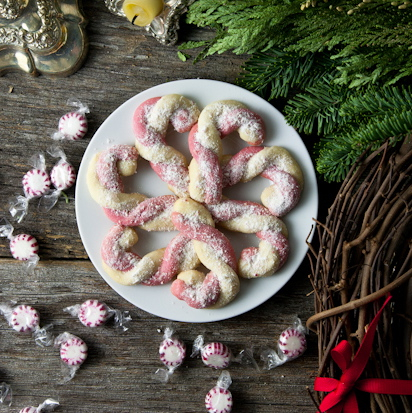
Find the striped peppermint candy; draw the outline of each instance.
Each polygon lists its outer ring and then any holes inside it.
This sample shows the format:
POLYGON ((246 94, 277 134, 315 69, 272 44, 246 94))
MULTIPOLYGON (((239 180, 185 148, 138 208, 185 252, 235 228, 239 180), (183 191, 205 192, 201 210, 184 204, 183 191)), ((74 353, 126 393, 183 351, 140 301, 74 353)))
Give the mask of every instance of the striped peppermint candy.
POLYGON ((288 359, 292 359, 298 357, 304 353, 306 349, 307 345, 306 337, 304 333, 301 329, 297 328, 290 327, 283 331, 280 336, 278 341, 278 345, 279 349, 288 359))
POLYGON ((38 409, 37 408, 33 406, 28 406, 30 407, 26 407, 22 409, 21 409, 19 413, 38 413, 38 409))
POLYGON ((165 366, 169 368, 173 369, 181 365, 185 359, 186 353, 186 347, 184 343, 180 340, 174 337, 164 339, 161 344, 159 349, 159 353, 160 359, 165 366))
POLYGON ((20 305, 14 308, 13 308, 10 319, 10 324, 13 329, 19 332, 32 332, 36 330, 39 326, 40 319, 39 314, 36 309, 31 306, 25 305, 20 305))
POLYGON ((86 360, 88 353, 88 348, 86 344, 83 340, 76 336, 69 334, 65 341, 62 342, 60 349, 60 356, 62 360, 66 365, 78 367, 86 360))
POLYGON ((32 235, 26 234, 19 234, 19 235, 12 237, 10 244, 10 250, 13 257, 18 260, 25 261, 29 260, 32 257, 38 254, 39 250, 38 242, 32 235))
POLYGON ((232 353, 228 346, 224 344, 217 342, 213 342, 204 346, 201 350, 201 357, 203 362, 206 366, 211 367, 217 369, 221 369, 225 368, 230 364, 232 357, 232 353))
POLYGON ((74 167, 69 163, 65 161, 61 161, 56 164, 52 169, 50 175, 50 179, 56 189, 61 190, 65 190, 71 187, 74 183, 76 179, 76 172, 74 167))
POLYGON ((228 389, 232 382, 230 374, 227 370, 223 370, 217 382, 217 385, 210 390, 206 395, 205 400, 205 406, 208 413, 230 413, 232 409, 233 405, 233 400, 231 392, 228 389))
POLYGON ((79 310, 78 317, 82 324, 88 327, 96 327, 101 325, 105 323, 109 316, 109 309, 107 305, 95 299, 89 299, 81 305, 79 310))
POLYGON ((232 409, 233 405, 233 400, 231 392, 229 390, 216 386, 210 390, 207 394, 205 398, 205 404, 206 408, 209 413, 230 413, 232 409))
POLYGON ((79 140, 83 138, 87 132, 88 128, 88 123, 85 114, 77 111, 67 113, 61 117, 58 124, 58 128, 61 135, 65 138, 71 140, 79 140))
POLYGON ((40 197, 48 192, 49 192, 51 183, 50 178, 48 174, 45 170, 35 168, 28 171, 23 177, 22 183, 24 192, 26 197, 33 198, 40 197))

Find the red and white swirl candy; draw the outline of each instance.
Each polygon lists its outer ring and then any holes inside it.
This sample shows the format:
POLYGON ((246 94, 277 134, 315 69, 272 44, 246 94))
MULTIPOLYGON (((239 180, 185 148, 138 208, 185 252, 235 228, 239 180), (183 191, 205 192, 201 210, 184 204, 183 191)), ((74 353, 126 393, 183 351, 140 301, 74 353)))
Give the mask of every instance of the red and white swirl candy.
POLYGON ((9 239, 10 243, 10 251, 14 259, 18 260, 23 261, 28 273, 31 274, 36 266, 39 260, 39 246, 37 240, 31 235, 27 234, 23 234, 13 235, 14 228, 11 224, 5 217, 0 220, 0 237, 5 237, 9 239))
POLYGON ((87 132, 88 128, 88 123, 86 113, 89 113, 89 107, 76 99, 69 99, 67 103, 70 106, 77 108, 77 110, 69 112, 65 114, 59 119, 58 126, 58 131, 53 134, 52 137, 55 140, 79 140, 83 138, 87 132))
POLYGON ((209 104, 202 110, 197 124, 191 130, 189 136, 189 147, 193 158, 189 167, 189 173, 190 179, 189 190, 191 198, 199 202, 204 202, 208 204, 214 204, 220 202, 222 196, 223 182, 223 175, 221 167, 223 152, 221 139, 234 131, 238 131, 239 137, 250 145, 260 145, 265 137, 265 130, 262 118, 239 102, 231 100, 223 100, 209 104))
POLYGON ((63 332, 55 338, 54 345, 56 347, 60 347, 60 356, 62 363, 62 365, 66 368, 67 372, 65 375, 64 380, 66 382, 72 379, 75 375, 77 371, 87 358, 88 354, 88 347, 86 343, 79 337, 68 332, 63 332))
POLYGON ((272 215, 269 210, 261 205, 253 202, 225 199, 218 204, 212 205, 208 205, 208 209, 212 215, 215 222, 226 229, 237 232, 255 234, 261 240, 258 248, 254 247, 245 248, 241 253, 238 263, 238 275, 244 278, 251 278, 264 277, 272 275, 283 266, 287 259, 289 254, 289 249, 288 232, 284 223, 278 218, 272 215))
POLYGON ((191 357, 196 356, 199 352, 203 362, 206 366, 211 367, 217 369, 223 369, 229 366, 233 359, 233 355, 229 347, 223 343, 217 342, 211 342, 204 345, 204 338, 202 335, 198 335, 193 343, 193 347, 191 357))
POLYGON ((136 139, 136 146, 141 156, 145 159, 149 161, 153 169, 162 180, 166 182, 173 193, 180 197, 184 197, 189 195, 188 190, 189 180, 188 167, 188 163, 183 154, 166 143, 166 134, 170 123, 178 133, 188 132, 197 121, 200 112, 195 103, 183 96, 176 94, 162 96, 149 99, 142 103, 136 110, 133 117, 133 128, 136 139))
POLYGON ((199 271, 193 270, 180 273, 177 278, 172 284, 171 291, 178 298, 185 301, 190 306, 196 308, 218 308, 224 306, 234 299, 239 291, 240 283, 236 272, 237 266, 235 253, 232 246, 226 236, 214 227, 215 225, 212 217, 205 207, 189 198, 183 198, 176 201, 173 209, 172 218, 175 227, 188 238, 193 240, 194 249, 200 261, 210 272, 206 275, 199 271))
POLYGON ((208 413, 231 413, 233 406, 233 398, 229 388, 232 382, 229 372, 225 370, 221 374, 218 380, 217 385, 210 390, 206 395, 205 400, 205 406, 208 413))
POLYGON ((60 403, 53 399, 48 399, 38 406, 39 407, 29 406, 22 409, 21 409, 19 413, 42 413, 49 412, 53 411, 56 407, 60 405, 60 403))

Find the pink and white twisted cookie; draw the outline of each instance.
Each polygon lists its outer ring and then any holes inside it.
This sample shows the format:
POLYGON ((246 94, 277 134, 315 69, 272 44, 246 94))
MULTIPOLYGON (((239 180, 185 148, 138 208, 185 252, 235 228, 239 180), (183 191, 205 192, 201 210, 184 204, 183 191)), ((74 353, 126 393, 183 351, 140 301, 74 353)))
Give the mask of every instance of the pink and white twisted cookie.
POLYGON ((193 270, 180 273, 177 278, 172 284, 171 291, 178 298, 187 302, 189 306, 196 308, 216 308, 223 307, 234 299, 239 291, 240 284, 236 269, 237 265, 235 253, 232 246, 226 236, 214 227, 215 225, 212 217, 205 207, 189 198, 177 200, 173 208, 172 219, 176 228, 193 241, 194 248, 201 263, 211 271, 205 276, 201 271, 193 270))
POLYGON ((188 163, 184 155, 180 152, 167 144, 165 140, 169 123, 173 126, 176 131, 180 133, 188 132, 198 119, 199 114, 199 110, 194 102, 181 95, 175 94, 170 94, 162 97, 157 97, 149 99, 142 103, 136 110, 133 117, 133 127, 136 138, 136 146, 141 156, 145 159, 149 161, 153 169, 162 180, 167 183, 172 192, 181 197, 188 196, 188 186, 189 182, 188 169, 188 163))
POLYGON ((95 155, 89 165, 87 179, 88 187, 91 195, 96 202, 102 206, 109 219, 116 223, 126 226, 138 226, 149 231, 174 230, 170 215, 173 205, 177 197, 173 195, 168 195, 151 198, 139 193, 124 193, 124 187, 121 176, 130 176, 136 173, 138 153, 135 147, 128 145, 115 145, 95 155))
POLYGON ((209 104, 202 110, 197 124, 192 129, 189 135, 189 148, 193 158, 189 166, 189 175, 190 179, 189 190, 191 198, 203 203, 212 204, 220 202, 222 194, 223 182, 221 163, 223 154, 222 149, 222 138, 235 131, 239 132, 239 137, 250 145, 260 145, 265 137, 265 127, 261 117, 239 102, 231 100, 222 100, 209 104))
POLYGON ((244 249, 241 254, 238 264, 238 273, 240 277, 247 278, 253 278, 270 276, 280 269, 287 259, 289 254, 288 232, 284 223, 278 218, 272 215, 268 209, 259 204, 253 202, 225 199, 219 204, 207 206, 215 222, 226 229, 233 231, 252 234, 255 233, 261 240, 258 247, 249 247, 244 249))
POLYGON ((119 225, 115 225, 104 239, 101 248, 104 271, 117 282, 124 285, 131 285, 139 283, 143 283, 147 285, 157 285, 169 282, 179 273, 196 267, 199 263, 198 259, 193 247, 191 240, 182 234, 179 234, 172 239, 166 248, 162 248, 151 252, 142 257, 130 250, 138 242, 138 235, 132 228, 119 225))
POLYGON ((261 202, 276 216, 283 216, 296 206, 300 198, 304 183, 303 173, 298 163, 286 149, 277 146, 267 147, 260 146, 258 147, 250 147, 242 149, 227 162, 228 157, 224 160, 223 175, 223 187, 231 186, 239 182, 247 182, 259 175, 272 181, 272 185, 264 189, 261 195, 261 202))

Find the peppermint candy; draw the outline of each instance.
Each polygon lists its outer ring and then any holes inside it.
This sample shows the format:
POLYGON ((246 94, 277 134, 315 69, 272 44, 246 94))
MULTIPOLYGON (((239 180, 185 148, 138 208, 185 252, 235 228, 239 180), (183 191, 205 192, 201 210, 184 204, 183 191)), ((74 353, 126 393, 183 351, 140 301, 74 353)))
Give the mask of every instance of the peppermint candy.
POLYGON ((198 335, 193 344, 193 349, 191 357, 193 357, 200 353, 203 362, 206 366, 211 367, 217 369, 223 369, 229 366, 233 358, 232 352, 229 347, 222 343, 216 342, 212 342, 205 345, 204 342, 204 338, 202 335, 198 335))
POLYGON ((75 111, 71 111, 62 116, 59 120, 58 125, 58 131, 52 135, 52 139, 57 140, 79 140, 83 138, 87 132, 88 128, 88 122, 86 117, 86 113, 89 113, 89 108, 78 100, 76 99, 69 99, 67 103, 68 105, 76 107, 78 109, 75 111))
POLYGON ((220 376, 218 380, 217 385, 210 390, 206 395, 205 400, 205 406, 208 413, 231 413, 233 405, 233 400, 231 392, 228 389, 232 382, 230 375, 228 371, 223 371, 220 376))
POLYGON ((47 399, 41 404, 37 407, 31 406, 21 409, 19 413, 41 413, 54 411, 55 407, 59 406, 59 402, 53 399, 47 399))
POLYGON ((13 309, 10 319, 10 324, 13 329, 19 332, 33 332, 39 327, 40 319, 38 311, 34 307, 27 305, 19 305, 13 309))
POLYGON ((167 369, 158 369, 155 373, 160 380, 164 382, 168 381, 170 376, 174 373, 175 369, 179 367, 183 362, 185 358, 186 354, 186 348, 185 343, 178 338, 174 333, 172 329, 168 327, 164 332, 164 338, 160 345, 159 350, 159 355, 161 362, 165 365, 167 369))

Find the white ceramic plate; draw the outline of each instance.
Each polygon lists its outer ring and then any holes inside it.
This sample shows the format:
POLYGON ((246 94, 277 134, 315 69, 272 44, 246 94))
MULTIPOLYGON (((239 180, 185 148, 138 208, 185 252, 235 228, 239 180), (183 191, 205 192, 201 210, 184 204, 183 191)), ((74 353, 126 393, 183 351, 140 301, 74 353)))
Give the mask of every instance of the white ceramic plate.
MULTIPOLYGON (((316 178, 312 162, 305 146, 300 137, 292 127, 287 125, 282 114, 266 101, 248 91, 234 85, 212 80, 193 79, 176 81, 156 86, 137 95, 125 102, 108 117, 96 132, 86 150, 78 172, 76 191, 76 212, 79 231, 88 256, 99 273, 114 290, 131 303, 143 310, 166 319, 185 322, 209 322, 222 320, 242 314, 260 305, 279 291, 294 274, 304 258, 307 251, 306 240, 313 224, 313 218, 317 218, 318 198, 316 178), (86 180, 87 167, 94 154, 114 144, 134 144, 134 136, 132 130, 132 116, 137 106, 149 98, 166 95, 172 93, 181 94, 195 101, 201 109, 213 101, 225 99, 238 100, 260 115, 265 121, 267 136, 264 146, 282 146, 289 150, 299 163, 303 171, 305 179, 305 186, 299 205, 284 218, 289 231, 291 253, 287 262, 281 270, 270 277, 252 280, 241 280, 241 290, 233 302, 223 308, 211 310, 190 308, 186 303, 175 298, 170 292, 170 285, 156 286, 123 286, 112 280, 104 271, 101 264, 100 244, 113 224, 105 215, 102 209, 91 197, 88 190, 86 180)), ((139 192, 149 196, 157 196, 171 193, 166 186, 151 169, 147 161, 139 159, 137 174, 126 181, 127 192, 139 192)), ((238 184, 223 193, 229 197, 260 202, 260 195, 263 189, 271 183, 267 180, 259 177, 246 184, 238 184)), ((176 233, 172 232, 149 233, 138 229, 139 241, 134 250, 141 256, 151 251, 165 246, 176 233)), ((226 232, 238 254, 245 247, 259 244, 256 236, 226 232)), ((167 137, 168 143, 174 146, 191 159, 187 146, 187 134, 179 134, 172 132, 167 137)), ((234 154, 246 145, 235 133, 223 139, 225 153, 234 154)))

